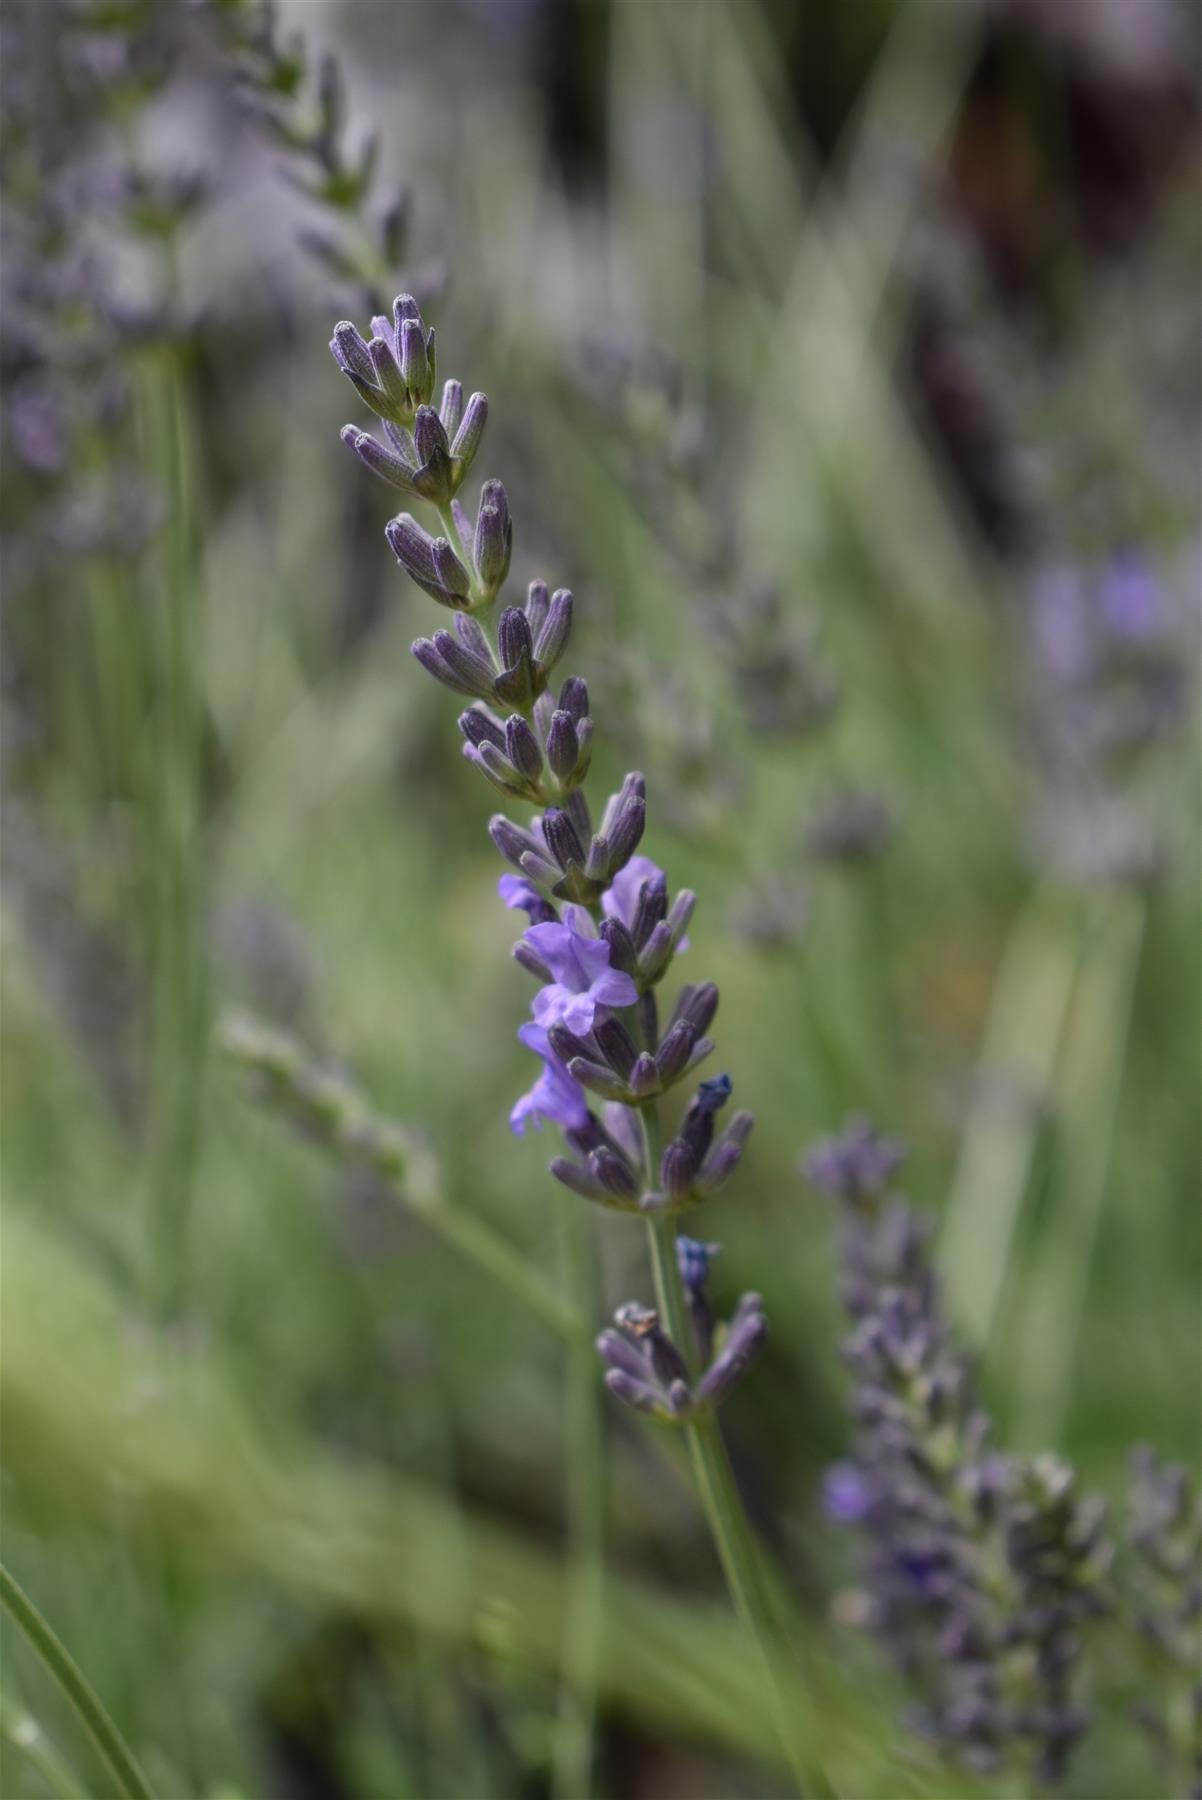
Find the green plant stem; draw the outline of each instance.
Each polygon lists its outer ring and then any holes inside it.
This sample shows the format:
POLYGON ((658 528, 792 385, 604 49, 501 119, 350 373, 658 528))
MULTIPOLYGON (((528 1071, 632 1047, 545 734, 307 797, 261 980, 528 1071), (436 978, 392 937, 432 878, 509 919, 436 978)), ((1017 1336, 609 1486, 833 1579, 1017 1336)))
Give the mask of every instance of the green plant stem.
MULTIPOLYGON (((735 1610, 761 1657, 781 1744, 802 1795, 811 1783, 817 1792, 826 1791, 821 1776, 809 1766, 799 1730, 804 1696, 794 1670, 794 1658, 769 1592, 764 1567, 744 1509, 716 1419, 709 1416, 684 1426, 694 1479, 735 1610)), ((677 1261, 675 1221, 669 1217, 648 1218, 648 1239, 657 1304, 669 1334, 687 1360, 692 1374, 696 1374, 696 1349, 677 1261)), ((658 1168, 663 1134, 655 1102, 639 1109, 649 1174, 658 1168)))
MULTIPOLYGON (((486 1272, 553 1330, 570 1341, 588 1344, 588 1316, 556 1293, 554 1289, 521 1254, 478 1217, 447 1204, 441 1202, 431 1206, 412 1206, 411 1211, 462 1255, 486 1272)), ((404 1191, 397 1185, 394 1190, 405 1200, 404 1191)))
POLYGON ((129 1800, 155 1800, 155 1794, 114 1721, 66 1648, 6 1567, 0 1563, 0 1602, 10 1614, 80 1717, 110 1771, 119 1792, 129 1800))
MULTIPOLYGON (((577 1333, 567 1347, 565 1378, 564 1463, 571 1568, 563 1634, 559 1712, 552 1755, 552 1792, 555 1800, 586 1800, 592 1789, 592 1767, 604 1591, 605 1486, 603 1396, 594 1349, 586 1333, 577 1333)), ((561 1210, 561 1234, 565 1283, 578 1317, 586 1321, 595 1316, 598 1302, 594 1246, 590 1219, 583 1207, 570 1205, 561 1210)))
POLYGON ((1041 1136, 1046 1128, 1057 1059, 1070 1010, 1081 952, 1081 926, 1075 908, 1067 908, 1050 890, 1036 889, 1014 918, 993 985, 970 1104, 961 1135, 957 1161, 943 1217, 939 1255, 953 1317, 966 1324, 988 1357, 997 1352, 999 1318, 1041 1136))
POLYGON ((1015 1427, 1016 1439, 1027 1448, 1058 1445, 1069 1410, 1094 1257, 1109 1185, 1111 1157, 1124 1076, 1133 1001, 1146 924, 1146 905, 1138 895, 1121 893, 1096 901, 1090 919, 1058 1077, 1060 1096, 1052 1175, 1053 1204, 1038 1244, 1012 1360, 1019 1399, 1015 1427))
POLYGON ((157 584, 152 610, 159 638, 155 645, 157 693, 151 766, 155 907, 153 994, 153 1076, 149 1128, 151 1282, 155 1312, 163 1322, 179 1316, 186 1306, 189 1268, 188 1243, 199 1138, 208 1016, 207 958, 205 945, 206 847, 203 842, 203 706, 200 686, 199 551, 185 389, 177 353, 173 348, 149 374, 144 402, 144 455, 166 491, 169 509, 152 578, 157 584))

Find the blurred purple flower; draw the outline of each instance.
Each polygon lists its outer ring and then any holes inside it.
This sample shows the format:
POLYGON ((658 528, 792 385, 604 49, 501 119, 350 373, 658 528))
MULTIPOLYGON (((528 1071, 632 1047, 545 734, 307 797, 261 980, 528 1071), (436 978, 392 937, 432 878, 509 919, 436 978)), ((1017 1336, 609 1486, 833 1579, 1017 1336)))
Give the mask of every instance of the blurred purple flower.
POLYGON ((856 1523, 865 1517, 870 1503, 869 1487, 862 1473, 855 1464, 844 1461, 831 1465, 825 1472, 823 1480, 823 1505, 828 1517, 841 1524, 856 1523))

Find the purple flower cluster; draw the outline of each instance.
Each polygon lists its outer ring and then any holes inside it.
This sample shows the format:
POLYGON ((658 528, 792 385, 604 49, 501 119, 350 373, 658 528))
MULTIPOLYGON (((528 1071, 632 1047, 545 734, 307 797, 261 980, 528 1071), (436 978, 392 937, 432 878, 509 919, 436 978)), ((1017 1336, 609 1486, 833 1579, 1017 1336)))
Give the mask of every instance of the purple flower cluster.
POLYGON ((767 1336, 767 1322, 759 1295, 743 1294, 729 1322, 716 1338, 707 1294, 709 1257, 716 1248, 682 1236, 677 1241, 678 1263, 689 1302, 697 1364, 703 1372, 692 1384, 688 1366, 679 1349, 666 1335, 655 1312, 628 1302, 615 1313, 616 1330, 606 1330, 597 1338, 597 1348, 606 1366, 605 1381, 611 1392, 632 1409, 675 1421, 690 1420, 716 1408, 741 1379, 760 1351, 767 1336))
POLYGON ((1077 879, 1140 879, 1156 873, 1162 848, 1153 835, 1133 777, 1139 762, 1180 725, 1189 703, 1192 660, 1168 591, 1141 553, 1126 547, 1092 568, 1067 564, 1047 567, 1031 585, 1027 615, 1028 717, 1024 725, 1038 754, 1039 803, 1033 821, 1038 850, 1077 879))
POLYGON ((854 1326, 845 1351, 854 1379, 855 1456, 828 1473, 825 1499, 834 1519, 861 1527, 868 1541, 867 1579, 874 1625, 922 1696, 924 1727, 973 1767, 1059 1775, 1088 1720, 1074 1681, 1085 1624, 1106 1610, 1111 1556, 1101 1501, 1078 1494, 1072 1469, 1056 1457, 1017 1458, 994 1451, 969 1362, 956 1347, 944 1318, 924 1227, 908 1203, 890 1191, 903 1151, 861 1120, 811 1151, 805 1165, 810 1180, 840 1204, 845 1302, 854 1326))
MULTIPOLYGON (((555 1157, 550 1170, 574 1194, 633 1215, 678 1215, 717 1191, 736 1170, 751 1129, 751 1114, 737 1113, 720 1134, 715 1119, 732 1093, 727 1075, 703 1081, 662 1151, 649 1122, 660 1098, 689 1078, 715 1048, 709 1033, 720 998, 713 983, 684 984, 663 1021, 656 992, 687 942, 695 897, 687 890, 672 896, 664 871, 640 850, 647 814, 645 778, 632 771, 595 818, 585 793, 594 735, 587 685, 571 675, 554 692, 549 682, 569 643, 573 614, 571 590, 530 582, 524 605, 502 605, 492 633, 485 622, 509 575, 513 531, 506 490, 495 478, 483 481, 474 520, 458 496, 483 440, 488 402, 449 379, 434 410, 435 346, 412 296, 401 295, 389 316, 377 316, 366 339, 346 320, 335 328, 330 350, 356 393, 381 420, 385 443, 349 424, 342 439, 373 472, 438 513, 437 534, 403 512, 385 527, 389 545, 415 584, 452 613, 451 626, 413 643, 413 655, 437 681, 473 702, 458 718, 465 758, 507 799, 535 809, 524 823, 498 812, 488 823, 492 842, 513 869, 498 880, 500 898, 530 920, 514 948, 515 959, 539 983, 518 1039, 539 1060, 538 1074, 510 1112, 518 1136, 549 1123, 562 1129, 567 1154, 555 1157)), ((759 1297, 745 1295, 724 1334, 715 1334, 706 1293, 707 1247, 683 1239, 682 1286, 696 1342, 673 1347, 656 1314, 628 1305, 599 1344, 613 1392, 639 1410, 686 1422, 711 1411, 738 1384, 767 1330, 759 1297)))

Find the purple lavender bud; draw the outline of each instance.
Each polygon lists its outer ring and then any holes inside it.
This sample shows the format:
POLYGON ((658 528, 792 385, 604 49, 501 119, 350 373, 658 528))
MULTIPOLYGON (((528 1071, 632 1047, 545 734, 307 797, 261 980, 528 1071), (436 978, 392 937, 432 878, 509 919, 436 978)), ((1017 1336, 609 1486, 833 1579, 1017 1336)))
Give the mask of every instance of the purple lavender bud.
POLYGON ((414 447, 420 465, 413 477, 413 486, 422 497, 436 505, 446 506, 453 496, 457 483, 451 460, 445 431, 437 414, 431 406, 419 406, 413 428, 414 447))
POLYGON ((609 1136, 633 1165, 638 1165, 642 1155, 641 1133, 637 1118, 628 1107, 620 1105, 608 1105, 605 1110, 605 1125, 609 1136))
POLYGON ((640 950, 645 946, 653 929, 665 919, 667 911, 667 881, 661 870, 655 870, 654 874, 640 883, 630 927, 631 936, 640 950))
POLYGON ((687 1020, 679 1020, 673 1025, 665 1036, 655 1055, 655 1063, 661 1088, 669 1087, 687 1068, 699 1035, 693 1025, 687 1020))
POLYGON ((666 920, 656 925, 652 930, 639 956, 639 968, 642 981, 652 983, 660 979, 671 963, 673 950, 671 930, 666 920))
POLYGON ((580 677, 569 677, 563 684, 560 691, 558 704, 561 709, 570 714, 577 723, 588 714, 589 706, 587 683, 580 677))
POLYGON ((660 1091, 660 1080, 655 1058, 648 1053, 644 1052, 638 1056, 629 1076, 629 1089, 638 1101, 652 1097, 660 1091))
POLYGON ((458 613, 454 620, 454 629, 457 637, 465 649, 473 653, 491 669, 495 669, 495 661, 489 639, 479 622, 468 614, 458 613))
POLYGON ((632 771, 626 775, 620 789, 609 797, 598 829, 599 834, 609 840, 618 817, 632 800, 646 800, 646 779, 640 772, 632 771))
POLYGON ((474 681, 465 679, 456 674, 441 658, 434 643, 427 639, 418 639, 411 646, 411 652, 423 667, 438 680, 453 691, 472 697, 478 696, 481 690, 474 681))
POLYGON ((560 881, 560 870, 540 852, 523 854, 520 866, 532 882, 550 887, 556 892, 563 885, 560 881))
POLYGON ((449 445, 446 431, 436 411, 431 406, 423 405, 417 408, 412 434, 415 448, 420 463, 427 464, 436 456, 449 458, 449 445))
POLYGON ((684 990, 675 1010, 675 1017, 690 1022, 698 1036, 707 1031, 717 1011, 719 1002, 719 991, 715 983, 709 982, 689 987, 684 990))
POLYGON ((375 369, 366 343, 352 322, 344 320, 336 325, 329 347, 338 365, 344 372, 357 376, 362 382, 374 387, 376 383, 375 369))
POLYGON ((392 343, 389 339, 376 335, 367 343, 367 350, 371 363, 377 392, 372 403, 375 410, 399 424, 408 425, 412 420, 414 408, 405 382, 395 359, 392 343))
MULTIPOLYGON (((514 944, 511 952, 516 961, 540 982, 548 982, 552 979, 550 970, 531 945, 522 938, 514 944)), ((554 1033, 550 1032, 554 1046, 563 1061, 562 1053, 554 1042, 554 1033)))
POLYGON ((633 1343, 619 1331, 607 1328, 595 1338, 595 1348, 608 1367, 623 1370, 634 1379, 645 1380, 648 1370, 648 1364, 640 1346, 633 1343))
POLYGON ((432 539, 410 515, 402 513, 387 523, 384 533, 398 561, 417 585, 441 603, 453 607, 466 605, 470 586, 468 576, 445 538, 432 539))
POLYGON ((532 639, 536 640, 544 625, 550 605, 550 597, 547 584, 540 580, 533 580, 528 585, 525 611, 532 639))
POLYGON ((563 785, 571 780, 575 772, 579 751, 579 742, 571 713, 557 709, 553 714, 547 736, 547 761, 558 782, 563 785))
POLYGON ((677 1238, 677 1263, 685 1293, 698 1360, 703 1367, 708 1366, 713 1357, 714 1319, 708 1293, 709 1268, 711 1257, 719 1252, 720 1245, 701 1242, 683 1235, 677 1238))
POLYGON ((498 645, 503 668, 508 671, 529 664, 534 653, 529 624, 524 613, 520 609, 509 607, 501 613, 498 628, 498 645))
POLYGON ((595 1041, 611 1068, 623 1079, 629 1078, 638 1054, 637 1047, 626 1029, 616 1017, 594 1019, 593 1033, 595 1041))
POLYGON ((433 644, 443 663, 455 673, 462 683, 469 684, 472 692, 481 696, 491 693, 494 679, 494 668, 467 643, 443 628, 434 634, 433 644))
POLYGON ((632 941, 624 925, 618 919, 608 918, 601 923, 600 935, 609 944, 611 965, 634 977, 638 974, 638 958, 632 941))
POLYGON ((396 334, 400 375, 411 399, 411 406, 429 402, 434 388, 434 367, 431 357, 433 333, 425 334, 419 319, 404 317, 398 323, 396 334))
MULTIPOLYGON (((669 1142, 662 1155, 660 1165, 660 1185, 672 1199, 683 1200, 690 1195, 697 1166, 696 1158, 682 1139, 676 1138, 669 1142)), ((678 1239, 678 1247, 683 1240, 678 1239)))
POLYGON ((503 856, 521 869, 524 857, 532 852, 537 856, 541 848, 530 832, 516 826, 503 815, 498 814, 489 819, 488 830, 494 844, 503 856))
POLYGON ((686 1382, 679 1378, 670 1384, 667 1391, 668 1407, 673 1416, 682 1420, 691 1416, 694 1410, 692 1396, 686 1382))
POLYGON ((687 929, 695 908, 695 895, 689 890, 681 890, 671 908, 666 921, 672 934, 673 948, 685 949, 686 945, 683 934, 687 929))
POLYGON ((440 536, 432 540, 431 551, 440 593, 446 594, 450 605, 468 604, 470 599, 470 577, 454 551, 448 539, 440 536))
POLYGON ((602 1147, 591 1152, 588 1159, 590 1168, 601 1187, 607 1195, 621 1199, 633 1199, 638 1195, 639 1185, 627 1162, 613 1150, 602 1147))
POLYGON ((608 871, 611 881, 614 874, 621 870, 636 850, 644 832, 646 820, 646 806, 643 798, 631 797, 616 815, 611 831, 603 834, 609 839, 608 871))
POLYGON ((688 1292, 704 1290, 709 1280, 711 1258, 720 1252, 720 1246, 713 1243, 705 1243, 681 1234, 677 1239, 676 1246, 677 1264, 683 1285, 688 1292))
POLYGON ((534 650, 535 657, 545 671, 550 671, 560 659, 566 646, 571 630, 573 599, 569 589, 557 589, 551 600, 547 616, 538 635, 534 650))
POLYGON ((555 1053, 566 1066, 578 1059, 591 1060, 594 1056, 594 1051, 589 1042, 574 1031, 561 1020, 556 1020, 548 1026, 548 1039, 555 1053))
POLYGON ((610 1101, 625 1101, 627 1097, 626 1086, 606 1067, 590 1058, 576 1057, 567 1065, 572 1078, 582 1086, 610 1101))
POLYGON ((490 480, 485 482, 481 495, 472 553, 481 587, 486 598, 494 599, 508 574, 512 547, 512 526, 505 489, 500 481, 490 480))
POLYGON ((530 781, 536 783, 541 780, 543 767, 542 754, 536 737, 529 724, 519 714, 514 714, 506 722, 504 730, 505 749, 510 761, 517 770, 530 781))
POLYGON ((679 1137, 694 1157, 696 1165, 700 1166, 708 1152, 714 1136, 714 1123, 712 1111, 700 1104, 698 1099, 693 1100, 682 1123, 679 1137))
POLYGON ((660 1404, 659 1394, 645 1383, 637 1380, 621 1369, 609 1369, 604 1376, 605 1382, 610 1391, 625 1404, 637 1411, 645 1413, 654 1413, 660 1404))
POLYGON ((758 1296, 745 1296, 731 1324, 730 1334, 726 1345, 701 1379, 697 1393, 698 1402, 713 1407, 721 1405, 742 1379, 759 1354, 767 1337, 767 1321, 763 1311, 756 1306, 746 1304, 750 1300, 758 1301, 758 1296))
POLYGON ((565 812, 555 808, 548 808, 543 818, 543 831, 548 847, 559 866, 566 872, 573 863, 579 867, 583 867, 586 859, 583 847, 571 821, 565 812))
POLYGON ((451 455, 458 464, 457 481, 461 481, 473 461, 481 443, 487 419, 488 405, 486 396, 479 391, 471 395, 457 429, 447 424, 447 429, 452 439, 450 449, 451 455))
POLYGON ((696 1098, 696 1104, 710 1114, 716 1113, 724 1106, 733 1093, 733 1081, 729 1074, 723 1073, 700 1082, 696 1098))
POLYGON ((604 884, 609 864, 609 843, 604 837, 594 834, 591 839, 585 863, 585 874, 589 881, 599 887, 604 884))
POLYGON ((351 448, 372 472, 403 492, 412 493, 416 491, 413 478, 416 471, 398 454, 385 448, 371 434, 348 424, 340 431, 341 440, 351 448))
MULTIPOLYGON (((455 440, 463 414, 463 392, 461 383, 454 379, 448 379, 444 384, 439 414, 445 432, 449 441, 455 440)), ((460 454, 457 448, 452 447, 452 454, 456 456, 460 454)))
POLYGON ((464 745, 464 756, 480 769, 503 794, 523 799, 532 799, 536 797, 529 783, 515 771, 507 757, 490 742, 485 741, 479 748, 470 744, 464 745))
POLYGON ((493 667, 465 643, 448 632, 434 632, 434 649, 446 668, 459 678, 466 689, 475 695, 487 695, 493 687, 493 667))
POLYGON ((624 1333, 637 1340, 656 1377, 665 1389, 678 1380, 687 1383, 687 1368, 679 1351, 662 1329, 658 1315, 653 1309, 645 1308, 631 1302, 620 1307, 615 1315, 615 1321, 624 1333))
POLYGON ((477 706, 469 709, 459 716, 458 726, 465 739, 478 748, 486 741, 491 742, 497 749, 504 750, 506 745, 505 727, 487 708, 477 706))
POLYGON ((605 1197, 605 1191, 589 1169, 568 1158, 557 1156, 549 1164, 549 1172, 564 1185, 580 1197, 593 1202, 601 1202, 605 1197))
POLYGON ((734 1116, 726 1132, 703 1162, 696 1184, 699 1191, 707 1197, 718 1191, 732 1175, 740 1163, 744 1147, 754 1126, 754 1116, 748 1112, 740 1112, 734 1116))

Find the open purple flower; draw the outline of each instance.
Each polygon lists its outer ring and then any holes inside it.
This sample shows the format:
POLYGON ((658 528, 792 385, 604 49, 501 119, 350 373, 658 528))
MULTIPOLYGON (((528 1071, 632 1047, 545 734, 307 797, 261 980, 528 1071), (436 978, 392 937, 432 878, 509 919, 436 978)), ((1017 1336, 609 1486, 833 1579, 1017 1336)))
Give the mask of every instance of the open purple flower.
POLYGON ((587 935, 579 926, 588 918, 580 907, 565 907, 563 923, 547 922, 530 925, 522 936, 549 971, 553 980, 536 995, 533 1005, 534 1019, 542 1028, 561 1022, 579 1036, 591 1031, 598 1007, 623 1007, 635 1004, 639 992, 632 977, 611 967, 610 945, 604 940, 587 935))
POLYGON ((553 922, 557 917, 556 909, 525 877, 514 874, 504 874, 498 880, 498 893, 509 909, 526 911, 533 925, 553 922))
POLYGON ((528 1022, 518 1030, 520 1042, 543 1058, 543 1069, 530 1091, 518 1099, 511 1111, 509 1124, 516 1135, 524 1135, 528 1128, 540 1129, 545 1120, 571 1130, 581 1130, 588 1122, 588 1110, 583 1091, 552 1051, 546 1030, 539 1024, 528 1022))

